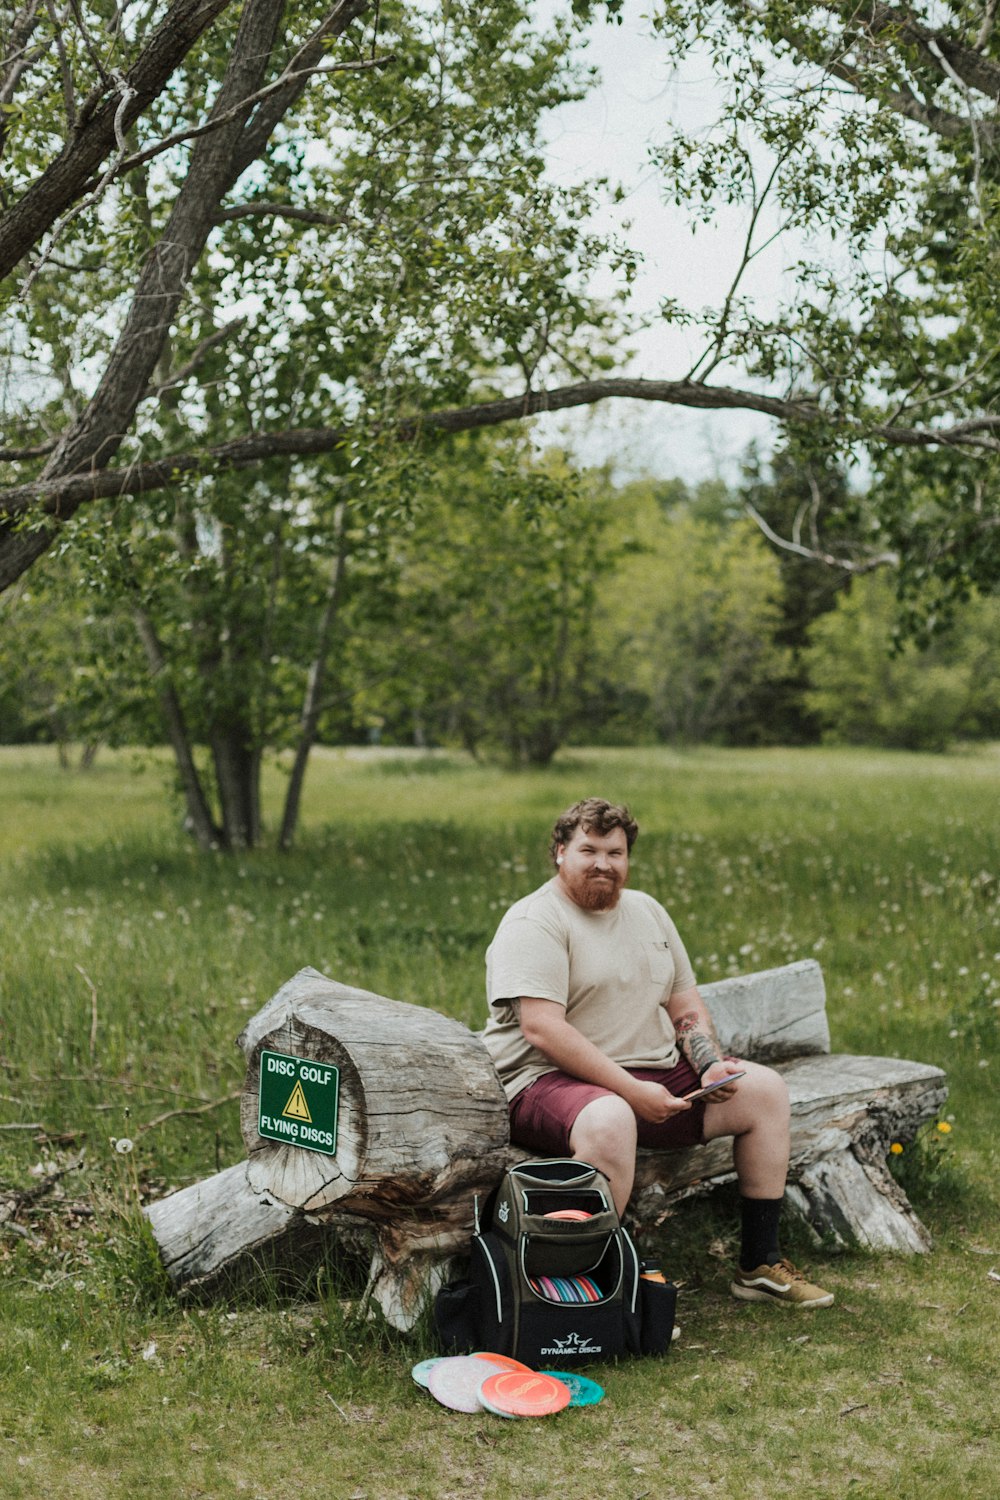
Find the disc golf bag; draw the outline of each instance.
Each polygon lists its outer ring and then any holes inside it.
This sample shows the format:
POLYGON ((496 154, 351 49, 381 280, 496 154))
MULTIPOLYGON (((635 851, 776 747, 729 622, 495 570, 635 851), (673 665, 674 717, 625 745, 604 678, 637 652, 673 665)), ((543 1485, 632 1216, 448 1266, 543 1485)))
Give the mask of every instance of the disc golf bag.
POLYGON ((670 1346, 676 1290, 670 1283, 644 1281, 634 1243, 620 1222, 607 1178, 591 1164, 575 1160, 549 1159, 524 1162, 508 1170, 487 1203, 483 1223, 471 1239, 469 1279, 442 1287, 435 1301, 435 1320, 444 1348, 454 1353, 476 1348, 513 1357, 537 1369, 552 1363, 564 1368, 641 1353, 664 1353, 670 1346))

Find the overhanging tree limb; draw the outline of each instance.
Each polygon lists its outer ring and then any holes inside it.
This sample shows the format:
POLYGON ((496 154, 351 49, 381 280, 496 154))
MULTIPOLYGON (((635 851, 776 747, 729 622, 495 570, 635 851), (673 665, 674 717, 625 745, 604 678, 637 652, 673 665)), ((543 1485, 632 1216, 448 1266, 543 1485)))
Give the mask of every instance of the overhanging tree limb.
MULTIPOLYGON (((10 524, 34 510, 56 525, 82 505, 98 499, 150 493, 190 476, 251 467, 274 457, 314 457, 338 451, 351 443, 352 429, 344 427, 290 429, 252 434, 202 450, 172 454, 158 460, 41 479, 0 492, 0 513, 10 524)), ((490 427, 544 413, 570 409, 612 399, 628 399, 707 410, 743 409, 758 412, 789 424, 809 425, 827 419, 815 401, 774 397, 749 391, 694 382, 609 378, 527 393, 519 396, 401 418, 386 430, 399 442, 413 441, 425 434, 448 434, 490 427)), ((1000 453, 1000 415, 985 414, 947 427, 841 424, 839 431, 857 439, 905 447, 947 446, 1000 453)), ((14 531, 0 538, 0 589, 5 588, 25 569, 17 565, 17 541, 32 532, 14 531)))

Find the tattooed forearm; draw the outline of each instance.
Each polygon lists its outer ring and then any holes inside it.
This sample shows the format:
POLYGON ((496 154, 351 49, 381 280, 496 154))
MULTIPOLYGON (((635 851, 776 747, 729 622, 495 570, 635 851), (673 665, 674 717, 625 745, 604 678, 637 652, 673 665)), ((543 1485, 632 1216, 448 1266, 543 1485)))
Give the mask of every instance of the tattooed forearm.
POLYGON ((714 1063, 721 1060, 721 1049, 710 1023, 694 1012, 688 1012, 674 1020, 674 1024, 678 1045, 699 1077, 714 1063))

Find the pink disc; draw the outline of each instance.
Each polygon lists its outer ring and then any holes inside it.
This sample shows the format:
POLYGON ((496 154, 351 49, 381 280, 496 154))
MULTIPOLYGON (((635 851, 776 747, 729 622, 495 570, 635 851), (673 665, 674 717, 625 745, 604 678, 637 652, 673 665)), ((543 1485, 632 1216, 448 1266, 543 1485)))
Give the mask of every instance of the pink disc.
POLYGON ((531 1367, 510 1357, 486 1351, 476 1351, 471 1357, 481 1361, 487 1361, 497 1369, 526 1372, 531 1373, 531 1367))
POLYGON ((480 1401, 490 1411, 514 1417, 528 1417, 554 1414, 569 1405, 571 1397, 570 1389, 557 1378, 539 1373, 502 1372, 488 1377, 481 1388, 480 1401))

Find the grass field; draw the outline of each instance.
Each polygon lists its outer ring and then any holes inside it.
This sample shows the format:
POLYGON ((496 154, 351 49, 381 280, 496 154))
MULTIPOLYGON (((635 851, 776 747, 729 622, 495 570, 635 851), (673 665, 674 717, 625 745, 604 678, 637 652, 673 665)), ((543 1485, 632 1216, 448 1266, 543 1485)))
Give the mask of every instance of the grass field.
POLYGON ((996 1497, 997 1492, 996 1333, 1000 1294, 1000 1155, 996 1139, 1000 966, 997 823, 1000 748, 940 757, 825 751, 571 751, 546 772, 516 776, 449 756, 321 752, 311 769, 300 845, 291 855, 202 856, 185 843, 165 761, 105 755, 88 775, 61 774, 48 750, 0 751, 0 1201, 62 1179, 0 1227, 0 1494, 13 1497, 229 1497, 436 1500, 577 1493, 621 1500, 716 1496, 996 1497), (408 1341, 354 1320, 336 1264, 293 1299, 270 1283, 226 1305, 181 1309, 163 1289, 134 1205, 240 1159, 238 1031, 283 981, 308 963, 333 977, 483 1024, 483 952, 504 907, 546 878, 545 843, 555 813, 589 793, 630 800, 642 826, 632 878, 671 908, 703 981, 810 956, 824 964, 834 1050, 895 1054, 941 1063, 952 1088, 945 1116, 895 1162, 936 1242, 933 1255, 911 1259, 828 1253, 792 1230, 791 1251, 838 1294, 835 1308, 812 1315, 732 1303, 726 1289, 736 1221, 727 1195, 683 1207, 654 1247, 682 1286, 682 1338, 668 1359, 594 1368, 606 1401, 541 1423, 448 1414, 410 1381, 410 1365, 433 1350, 426 1333, 408 1341), (111 1142, 127 1135, 136 1148, 123 1157, 111 1142))

